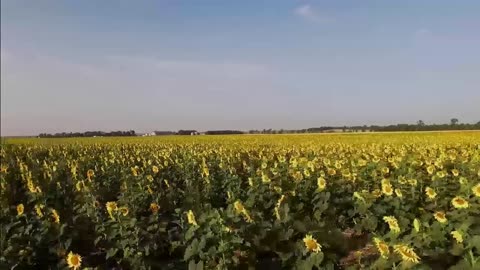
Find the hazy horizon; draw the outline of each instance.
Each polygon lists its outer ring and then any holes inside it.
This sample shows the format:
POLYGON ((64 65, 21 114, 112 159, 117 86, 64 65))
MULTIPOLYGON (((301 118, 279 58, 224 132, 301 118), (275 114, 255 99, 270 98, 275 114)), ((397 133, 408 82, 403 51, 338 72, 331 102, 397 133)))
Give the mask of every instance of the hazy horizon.
POLYGON ((420 119, 428 123, 448 123, 451 118, 457 118, 463 123, 477 123, 480 119, 480 1, 421 1, 383 2, 375 1, 214 1, 38 1, 6 0, 1 2, 1 136, 26 135, 59 132, 133 130, 140 133, 161 130, 195 129, 201 131, 208 130, 293 129, 326 126, 414 123, 420 119))

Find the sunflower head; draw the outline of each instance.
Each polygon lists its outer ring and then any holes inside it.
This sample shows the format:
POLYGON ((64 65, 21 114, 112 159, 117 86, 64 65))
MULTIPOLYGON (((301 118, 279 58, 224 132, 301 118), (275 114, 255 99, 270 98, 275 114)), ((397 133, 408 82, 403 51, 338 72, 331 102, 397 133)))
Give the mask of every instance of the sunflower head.
POLYGON ((69 268, 73 268, 75 270, 79 268, 81 266, 82 258, 80 255, 76 254, 75 254, 70 251, 68 255, 67 256, 67 263, 69 268))
POLYGON ((391 185, 392 184, 382 184, 382 193, 388 196, 391 196, 393 193, 393 189, 391 185))
POLYGON ((129 212, 129 211, 128 207, 122 206, 123 207, 119 207, 118 209, 123 216, 127 216, 129 212))
POLYGON ((438 211, 434 213, 434 217, 438 222, 442 223, 446 223, 447 221, 447 219, 445 213, 442 211, 438 211))
POLYGON ((304 245, 305 243, 305 247, 309 252, 313 252, 317 253, 321 251, 321 246, 317 241, 317 240, 312 237, 312 235, 307 234, 303 239, 304 245))
POLYGON ((455 177, 459 175, 459 171, 456 169, 452 169, 451 171, 452 175, 456 176, 455 177))
POLYGON ((118 210, 117 203, 112 201, 106 203, 106 207, 108 212, 112 212, 118 210))
POLYGON ((52 209, 51 214, 55 223, 59 224, 60 222, 60 217, 58 213, 55 209, 52 209))
POLYGON ((187 213, 187 220, 189 224, 192 224, 197 226, 198 225, 196 221, 195 216, 192 210, 189 210, 187 213))
POLYGON ((245 209, 243 205, 240 201, 239 202, 238 200, 234 202, 234 207, 237 213, 238 214, 242 213, 245 209))
POLYGON ((326 185, 327 184, 325 179, 323 177, 319 177, 318 179, 317 177, 317 190, 319 191, 323 191, 325 189, 326 185))
POLYGON ((415 264, 420 262, 420 260, 419 256, 415 253, 413 249, 405 245, 399 244, 400 245, 395 245, 394 248, 395 253, 399 254, 401 257, 403 261, 408 262, 415 263, 415 264))
POLYGON ((453 198, 451 202, 454 207, 459 209, 464 208, 468 208, 469 206, 469 205, 468 201, 463 198, 459 196, 453 198))
POLYGON ((375 237, 373 240, 374 240, 375 245, 380 253, 380 255, 384 258, 388 258, 390 253, 390 249, 387 243, 380 239, 375 237))
POLYGON ((430 188, 431 187, 426 187, 425 189, 425 193, 428 198, 431 199, 435 198, 437 194, 434 189, 430 188))
POLYGON ((389 226, 390 230, 395 233, 399 233, 400 231, 400 227, 399 227, 397 219, 393 216, 384 216, 383 219, 389 226))
POLYGON ((44 205, 42 204, 38 204, 36 205, 35 206, 35 210, 37 214, 37 216, 41 218, 42 217, 45 215, 43 214, 42 210, 44 207, 44 205))
POLYGON ((463 237, 462 233, 456 230, 454 231, 453 231, 450 233, 454 239, 455 239, 457 243, 462 243, 463 241, 463 237))
POLYGON ((158 167, 154 165, 153 167, 152 165, 152 171, 155 175, 156 174, 159 172, 159 168, 158 167))
POLYGON ((158 204, 156 203, 151 203, 149 208, 151 212, 155 214, 156 213, 158 212, 160 208, 158 204))
POLYGON ((24 211, 24 205, 22 204, 18 204, 16 208, 17 212, 18 217, 19 216, 23 215, 24 211))
POLYGON ((478 197, 480 197, 480 183, 476 185, 471 189, 474 195, 478 197))
POLYGON ((395 195, 396 193, 397 197, 402 198, 403 196, 402 191, 399 189, 395 189, 395 195))

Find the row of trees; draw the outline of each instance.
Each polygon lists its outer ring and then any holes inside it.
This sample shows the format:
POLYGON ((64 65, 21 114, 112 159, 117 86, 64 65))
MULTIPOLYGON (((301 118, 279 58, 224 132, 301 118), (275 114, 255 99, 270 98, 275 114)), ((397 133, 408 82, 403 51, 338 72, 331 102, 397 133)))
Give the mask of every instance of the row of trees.
MULTIPOLYGON (((340 132, 382 132, 405 131, 431 131, 454 130, 480 130, 480 121, 475 124, 462 123, 456 118, 452 118, 449 124, 426 124, 423 120, 419 120, 416 124, 401 124, 382 126, 375 125, 351 126, 329 126, 315 127, 306 129, 290 130, 286 130, 282 129, 278 130, 271 129, 255 130, 248 131, 249 134, 276 134, 299 133, 317 133, 340 132)), ((110 132, 94 131, 67 133, 66 132, 51 134, 43 133, 39 134, 39 137, 47 138, 54 137, 92 137, 125 136, 136 136, 135 130, 130 130, 128 131, 114 131, 110 132)), ((154 131, 155 135, 197 135, 200 133, 195 130, 181 130, 177 131, 154 131)), ((205 135, 216 135, 239 134, 248 133, 237 130, 214 130, 204 132, 205 135)))
POLYGON ((111 137, 116 136, 114 137, 121 136, 136 136, 136 134, 134 130, 131 130, 127 131, 114 131, 108 132, 98 131, 76 132, 72 132, 66 133, 66 132, 51 134, 46 133, 42 133, 37 137, 46 138, 56 138, 77 137, 111 137))
POLYGON ((475 124, 461 123, 460 124, 457 118, 452 118, 449 124, 426 124, 423 120, 419 120, 416 124, 401 124, 382 126, 377 125, 349 126, 329 126, 315 127, 306 129, 290 130, 286 130, 282 129, 278 130, 271 129, 255 130, 250 130, 248 134, 276 134, 299 133, 318 133, 341 132, 383 132, 406 131, 426 131, 471 130, 480 130, 480 121, 475 124))

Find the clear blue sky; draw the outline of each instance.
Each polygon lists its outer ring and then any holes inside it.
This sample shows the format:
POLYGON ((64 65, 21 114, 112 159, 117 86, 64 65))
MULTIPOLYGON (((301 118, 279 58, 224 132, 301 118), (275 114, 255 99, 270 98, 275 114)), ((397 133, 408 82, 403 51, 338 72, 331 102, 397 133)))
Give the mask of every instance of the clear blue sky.
POLYGON ((444 123, 454 116, 462 122, 480 122, 480 1, 409 0, 405 1, 303 1, 297 0, 245 1, 174 0, 156 1, 42 1, 2 0, 1 5, 1 135, 26 135, 44 132, 133 129, 139 132, 158 130, 197 129, 224 129, 303 128, 327 125, 413 123, 420 119, 428 123, 444 123))

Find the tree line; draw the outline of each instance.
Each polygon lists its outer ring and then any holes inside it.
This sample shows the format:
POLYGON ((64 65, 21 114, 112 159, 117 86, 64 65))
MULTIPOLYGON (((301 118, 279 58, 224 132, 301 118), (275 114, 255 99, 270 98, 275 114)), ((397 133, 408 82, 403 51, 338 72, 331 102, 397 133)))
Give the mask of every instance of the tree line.
MULTIPOLYGON (((327 126, 315 127, 304 129, 281 129, 277 130, 273 129, 254 130, 250 130, 247 132, 236 130, 211 130, 203 132, 202 134, 208 135, 250 134, 279 134, 302 133, 318 133, 341 132, 384 132, 407 131, 437 131, 460 130, 480 130, 480 121, 474 124, 462 123, 456 118, 452 118, 449 124, 426 124, 423 120, 419 120, 414 124, 400 124, 380 126, 381 125, 345 126, 327 126)), ((67 133, 65 132, 52 134, 44 133, 39 134, 39 137, 45 138, 60 137, 99 137, 122 136, 135 136, 137 135, 133 129, 128 131, 119 131, 105 132, 99 131, 73 132, 67 133)), ((167 131, 155 131, 154 134, 158 136, 161 135, 198 135, 202 133, 195 130, 189 130, 167 131)))
POLYGON ((136 134, 134 130, 130 130, 128 131, 114 131, 108 132, 98 131, 76 132, 68 132, 70 133, 65 132, 50 134, 46 133, 42 133, 38 135, 38 137, 45 138, 57 138, 78 137, 113 137, 132 136, 136 136, 136 134))

